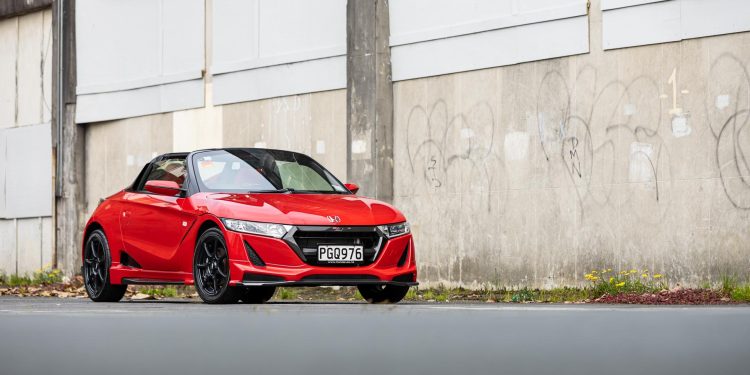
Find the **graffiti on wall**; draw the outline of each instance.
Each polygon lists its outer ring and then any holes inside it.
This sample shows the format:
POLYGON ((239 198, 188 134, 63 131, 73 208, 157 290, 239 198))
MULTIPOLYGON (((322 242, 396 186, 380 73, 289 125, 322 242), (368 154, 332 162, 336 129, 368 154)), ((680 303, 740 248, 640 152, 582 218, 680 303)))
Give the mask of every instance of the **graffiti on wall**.
MULTIPOLYGON (((678 67, 664 77, 638 76, 629 80, 611 80, 600 84, 596 66, 584 65, 571 80, 559 70, 550 70, 542 76, 537 89, 534 112, 537 149, 551 168, 561 168, 575 189, 580 211, 584 214, 587 203, 605 207, 612 200, 612 188, 619 183, 640 184, 663 211, 647 215, 660 221, 668 210, 672 184, 675 178, 673 164, 684 160, 674 160, 673 148, 686 147, 678 141, 693 134, 706 138, 714 152, 714 168, 729 201, 738 209, 750 209, 750 125, 750 76, 747 65, 728 52, 713 61, 706 84, 705 101, 701 107, 685 107, 684 98, 696 93, 680 87, 678 67)), ((502 125, 489 102, 480 102, 464 112, 452 113, 450 104, 442 99, 426 105, 417 105, 411 108, 406 121, 406 149, 410 172, 432 190, 448 189, 454 184, 469 184, 486 193, 507 188, 507 163, 530 156, 523 146, 527 133, 513 131, 502 125)), ((498 194, 486 194, 485 209, 491 211, 498 194)))

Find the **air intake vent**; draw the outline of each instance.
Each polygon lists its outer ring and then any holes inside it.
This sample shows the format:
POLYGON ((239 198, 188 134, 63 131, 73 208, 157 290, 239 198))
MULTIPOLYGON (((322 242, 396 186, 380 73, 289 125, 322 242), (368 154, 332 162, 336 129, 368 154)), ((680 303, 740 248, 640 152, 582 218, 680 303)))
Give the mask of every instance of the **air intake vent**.
POLYGON ((252 264, 256 266, 261 267, 266 266, 265 262, 264 262, 251 246, 245 241, 243 241, 248 257, 252 264))
POLYGON ((137 268, 140 269, 142 268, 140 264, 135 260, 127 253, 125 251, 121 251, 120 258, 120 264, 133 268, 137 268))
POLYGON ((404 266, 408 257, 409 249, 409 243, 407 243, 406 247, 405 247, 401 256, 399 260, 398 261, 397 266, 400 267, 404 266))

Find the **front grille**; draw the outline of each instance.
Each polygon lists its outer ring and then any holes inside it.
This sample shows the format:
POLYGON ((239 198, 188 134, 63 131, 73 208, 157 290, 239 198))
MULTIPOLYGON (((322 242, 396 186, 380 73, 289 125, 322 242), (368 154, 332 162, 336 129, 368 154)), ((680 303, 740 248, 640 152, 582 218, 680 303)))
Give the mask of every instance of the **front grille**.
POLYGON ((306 264, 317 266, 334 267, 348 267, 365 266, 373 263, 377 258, 386 241, 385 237, 380 234, 376 227, 333 227, 299 226, 291 230, 284 238, 306 264), (363 261, 351 263, 322 263, 318 261, 318 245, 363 245, 363 261))

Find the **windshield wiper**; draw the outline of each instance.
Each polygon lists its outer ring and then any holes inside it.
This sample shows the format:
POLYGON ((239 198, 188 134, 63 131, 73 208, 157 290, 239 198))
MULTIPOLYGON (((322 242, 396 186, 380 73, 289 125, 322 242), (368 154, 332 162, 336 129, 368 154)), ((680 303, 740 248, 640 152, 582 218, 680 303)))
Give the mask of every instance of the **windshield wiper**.
POLYGON ((289 188, 281 188, 283 189, 265 190, 253 190, 246 192, 249 193, 290 193, 295 192, 295 189, 289 188))

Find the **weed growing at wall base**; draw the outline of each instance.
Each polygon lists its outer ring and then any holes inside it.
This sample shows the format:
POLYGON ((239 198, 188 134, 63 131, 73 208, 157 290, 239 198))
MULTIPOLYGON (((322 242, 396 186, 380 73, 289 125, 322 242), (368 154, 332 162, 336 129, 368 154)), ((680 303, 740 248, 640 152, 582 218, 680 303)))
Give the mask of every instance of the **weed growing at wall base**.
POLYGON ((596 298, 606 295, 614 295, 632 293, 638 294, 659 292, 668 288, 668 286, 663 275, 658 273, 652 274, 646 269, 641 270, 633 269, 616 272, 610 268, 599 270, 593 270, 589 273, 585 274, 584 278, 592 283, 592 295, 596 298))
POLYGON ((49 285, 63 282, 62 273, 60 270, 46 266, 36 271, 31 277, 24 275, 25 276, 17 275, 12 275, 8 276, 4 274, 0 274, 0 285, 5 285, 11 287, 21 287, 37 285, 49 285))

